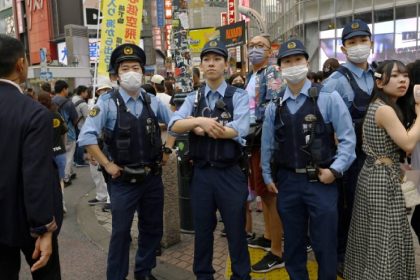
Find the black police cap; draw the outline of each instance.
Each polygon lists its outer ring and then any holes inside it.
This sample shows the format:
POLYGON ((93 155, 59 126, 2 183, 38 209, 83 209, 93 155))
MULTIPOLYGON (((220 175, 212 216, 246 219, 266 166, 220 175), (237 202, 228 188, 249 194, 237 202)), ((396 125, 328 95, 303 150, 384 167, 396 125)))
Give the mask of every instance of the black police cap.
POLYGON ((290 39, 282 44, 278 53, 277 60, 278 58, 278 63, 280 63, 280 60, 285 57, 293 55, 298 55, 303 54, 308 60, 309 56, 306 50, 306 49, 301 41, 297 39, 290 39))
POLYGON ((114 49, 111 55, 109 68, 109 72, 113 71, 115 72, 119 63, 129 60, 132 61, 138 61, 142 67, 143 66, 144 66, 146 62, 146 56, 142 48, 134 44, 128 43, 119 46, 114 49))
POLYGON ((351 22, 346 24, 343 29, 342 34, 342 42, 344 45, 344 41, 357 36, 370 36, 371 38, 371 32, 369 26, 363 21, 359 19, 356 19, 351 22))
POLYGON ((223 42, 221 42, 218 40, 211 40, 205 44, 200 55, 200 59, 202 59, 206 54, 210 53, 214 53, 223 56, 226 60, 228 57, 228 52, 226 47, 223 42))

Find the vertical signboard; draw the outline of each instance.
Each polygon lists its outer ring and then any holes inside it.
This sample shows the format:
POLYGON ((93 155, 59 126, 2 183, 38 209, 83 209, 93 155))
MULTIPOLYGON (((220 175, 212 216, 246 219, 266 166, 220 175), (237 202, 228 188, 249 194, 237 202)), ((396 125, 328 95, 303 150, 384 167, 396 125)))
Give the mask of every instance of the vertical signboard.
POLYGON ((156 0, 157 18, 157 26, 161 28, 163 28, 165 24, 165 11, 164 0, 156 0))
POLYGON ((227 25, 228 23, 228 21, 227 12, 222 12, 220 13, 221 19, 221 26, 227 25))
POLYGON ((107 72, 111 54, 114 48, 124 43, 131 43, 139 45, 140 43, 142 24, 143 0, 103 0, 102 13, 103 17, 101 27, 101 36, 100 55, 98 71, 99 76, 107 76, 107 72))
POLYGON ((228 24, 231 24, 235 22, 235 0, 228 0, 228 24))

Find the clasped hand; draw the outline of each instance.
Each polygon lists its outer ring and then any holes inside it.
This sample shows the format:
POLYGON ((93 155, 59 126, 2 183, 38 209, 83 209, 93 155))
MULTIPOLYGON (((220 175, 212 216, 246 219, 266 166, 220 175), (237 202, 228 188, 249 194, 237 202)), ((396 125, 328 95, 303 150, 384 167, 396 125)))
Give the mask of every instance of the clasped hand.
POLYGON ((222 124, 217 121, 217 118, 216 118, 199 117, 199 126, 194 129, 194 133, 198 135, 204 135, 206 132, 209 137, 216 139, 220 138, 224 135, 225 129, 225 128, 222 124))

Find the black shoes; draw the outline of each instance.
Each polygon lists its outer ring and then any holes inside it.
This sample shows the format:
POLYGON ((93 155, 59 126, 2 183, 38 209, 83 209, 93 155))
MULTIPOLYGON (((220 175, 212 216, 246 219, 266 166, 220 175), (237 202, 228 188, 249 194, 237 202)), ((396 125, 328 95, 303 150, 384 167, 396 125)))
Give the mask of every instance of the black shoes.
POLYGON ((88 201, 88 203, 91 207, 92 206, 100 204, 104 204, 106 203, 106 199, 104 200, 99 200, 95 198, 96 199, 92 199, 88 201))
POLYGON ((262 250, 269 251, 271 248, 271 240, 267 239, 263 236, 262 236, 248 242, 248 247, 255 248, 264 249, 262 250))
POLYGON ((106 204, 102 207, 102 211, 105 212, 111 212, 111 203, 104 203, 106 204))
POLYGON ((252 266, 252 271, 255 272, 260 273, 264 273, 277 269, 281 268, 285 266, 284 260, 280 257, 275 255, 270 252, 268 252, 261 260, 252 266))
POLYGON ((135 279, 138 280, 157 280, 157 278, 156 278, 151 274, 148 276, 136 276, 135 279))

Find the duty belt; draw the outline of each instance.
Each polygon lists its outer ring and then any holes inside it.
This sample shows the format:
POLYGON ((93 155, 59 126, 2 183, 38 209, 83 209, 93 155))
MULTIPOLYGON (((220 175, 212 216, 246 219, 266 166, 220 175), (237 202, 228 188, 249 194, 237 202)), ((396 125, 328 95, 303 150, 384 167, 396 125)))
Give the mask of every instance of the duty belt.
POLYGON ((147 176, 152 175, 161 175, 162 171, 162 168, 160 164, 153 164, 149 165, 127 165, 123 167, 121 178, 123 181, 134 184, 137 183, 141 183, 147 176))

